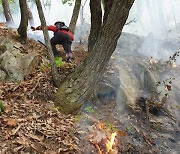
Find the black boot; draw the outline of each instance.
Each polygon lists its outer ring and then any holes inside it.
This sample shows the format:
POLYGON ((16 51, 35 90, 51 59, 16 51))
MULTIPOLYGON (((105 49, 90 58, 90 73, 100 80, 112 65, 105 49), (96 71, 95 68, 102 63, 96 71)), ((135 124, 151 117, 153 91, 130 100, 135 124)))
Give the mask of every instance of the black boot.
POLYGON ((75 58, 69 57, 68 57, 66 61, 69 63, 72 63, 74 59, 75 58))

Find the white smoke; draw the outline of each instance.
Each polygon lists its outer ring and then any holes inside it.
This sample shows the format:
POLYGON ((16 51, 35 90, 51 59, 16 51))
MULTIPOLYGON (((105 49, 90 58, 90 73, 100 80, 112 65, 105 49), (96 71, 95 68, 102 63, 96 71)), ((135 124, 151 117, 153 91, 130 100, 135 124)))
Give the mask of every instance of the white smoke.
POLYGON ((180 24, 180 13, 179 8, 180 4, 180 0, 135 0, 134 4, 130 12, 130 14, 128 20, 132 20, 134 17, 136 20, 136 22, 128 26, 124 27, 123 31, 146 36, 150 33, 151 33, 157 38, 167 38, 169 37, 169 33, 172 29, 176 29, 179 35, 180 31, 177 29, 178 25, 179 22, 180 24))
MULTIPOLYGON (((180 36, 180 13, 179 8, 180 4, 180 0, 136 0, 132 8, 127 22, 135 19, 136 22, 133 22, 128 25, 124 26, 123 31, 124 32, 132 33, 136 35, 145 36, 145 40, 140 49, 140 52, 150 57, 167 59, 170 55, 178 49, 178 47, 174 48, 167 48, 167 42, 166 44, 166 48, 163 48, 163 44, 162 41, 173 42, 175 45, 179 43, 178 41, 180 36)), ((55 21, 59 20, 64 21, 68 26, 71 19, 72 14, 74 5, 70 6, 67 4, 62 5, 61 0, 41 0, 47 24, 49 25, 53 25, 55 21), (47 2, 51 2, 49 6, 47 2)), ((80 11, 77 25, 79 26, 78 30, 75 33, 75 40, 78 40, 83 34, 81 33, 87 33, 88 29, 87 28, 90 23, 90 19, 89 0, 83 0, 81 5, 85 4, 83 9, 82 7, 80 11), (83 24, 85 25, 83 28, 83 24)), ((34 26, 39 26, 40 22, 38 14, 36 5, 33 1, 29 1, 28 4, 33 14, 34 20, 34 26)), ((16 6, 16 9, 12 13, 13 18, 17 28, 19 26, 20 18, 20 12, 19 7, 16 6)), ((28 31, 29 36, 35 38, 36 35, 38 39, 39 38, 43 38, 42 33, 37 31, 32 33, 29 26, 28 31)), ((4 15, 1 15, 0 18, 1 21, 5 21, 4 15)), ((18 0, 16 0, 16 5, 18 5, 18 0)), ((13 7, 11 5, 11 10, 13 7)))
POLYGON ((131 33, 142 36, 145 36, 144 42, 139 50, 139 52, 140 52, 149 57, 153 57, 157 59, 162 59, 166 60, 174 53, 180 49, 179 41, 180 35, 180 13, 179 8, 180 4, 180 0, 135 0, 135 2, 130 12, 130 14, 128 20, 129 21, 133 20, 135 18, 136 22, 134 22, 128 25, 124 26, 123 31, 126 32, 131 33))

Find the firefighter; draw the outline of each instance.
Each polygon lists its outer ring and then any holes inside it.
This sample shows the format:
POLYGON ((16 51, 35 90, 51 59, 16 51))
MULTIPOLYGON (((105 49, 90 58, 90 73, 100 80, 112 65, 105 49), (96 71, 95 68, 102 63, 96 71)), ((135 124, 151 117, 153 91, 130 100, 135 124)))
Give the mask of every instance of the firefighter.
MULTIPOLYGON (((58 44, 62 45, 63 48, 67 56, 67 62, 70 62, 71 63, 73 59, 72 51, 71 49, 72 41, 74 40, 74 36, 73 35, 69 30, 69 29, 65 24, 64 22, 58 21, 54 23, 54 25, 47 26, 47 29, 54 32, 54 36, 52 37, 50 41, 51 43, 52 49, 55 57, 60 57, 60 53, 57 50, 56 45, 58 44)), ((43 27, 39 26, 35 28, 36 27, 31 26, 31 28, 33 31, 38 30, 42 30, 42 28, 43 27)))

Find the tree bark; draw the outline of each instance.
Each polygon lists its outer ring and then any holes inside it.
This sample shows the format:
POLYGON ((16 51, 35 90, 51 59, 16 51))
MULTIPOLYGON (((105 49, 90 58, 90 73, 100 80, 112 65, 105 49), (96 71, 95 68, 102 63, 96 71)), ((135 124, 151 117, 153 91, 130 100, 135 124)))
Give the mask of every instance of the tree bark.
POLYGON ((51 46, 49 37, 46 23, 44 15, 42 8, 42 6, 40 0, 36 0, 37 10, 38 10, 39 16, 41 23, 42 28, 45 41, 46 47, 47 47, 47 51, 51 66, 51 72, 52 76, 55 86, 57 86, 58 87, 60 82, 59 79, 59 75, 55 64, 53 52, 51 46))
POLYGON ((2 4, 4 12, 4 13, 6 20, 7 24, 13 24, 14 26, 14 22, 10 11, 8 0, 2 0, 2 4))
POLYGON ((75 30, 78 17, 80 9, 81 4, 81 0, 76 0, 75 3, 74 10, 73 8, 73 13, 69 26, 70 30, 74 35, 75 30))
POLYGON ((28 15, 28 19, 30 23, 30 25, 34 25, 34 19, 31 11, 27 2, 27 7, 28 15))
POLYGON ((113 0, 104 0, 104 15, 103 22, 105 22, 107 18, 113 4, 113 0))
MULTIPOLYGON (((97 86, 101 78, 103 72, 110 58, 116 47, 118 39, 121 33, 123 27, 127 19, 130 9, 134 2, 134 0, 114 0, 111 8, 105 22, 104 22, 100 31, 100 32, 93 37, 97 37, 96 42, 92 48, 91 47, 92 51, 88 55, 86 59, 81 63, 76 70, 68 80, 59 88, 55 98, 55 106, 59 106, 59 110, 63 113, 68 114, 73 114, 77 113, 79 109, 80 109, 84 102, 88 102, 92 97, 97 86)), ((95 3, 92 0, 91 3, 95 3)))
POLYGON ((90 0, 90 4, 91 18, 91 28, 88 40, 88 51, 92 51, 92 47, 93 47, 95 43, 97 38, 96 36, 100 31, 102 24, 102 17, 101 2, 100 0, 90 0))
POLYGON ((28 20, 27 5, 27 1, 25 0, 19 0, 20 9, 21 15, 21 19, 20 24, 17 30, 19 35, 20 35, 20 39, 26 42, 27 38, 27 32, 28 20))

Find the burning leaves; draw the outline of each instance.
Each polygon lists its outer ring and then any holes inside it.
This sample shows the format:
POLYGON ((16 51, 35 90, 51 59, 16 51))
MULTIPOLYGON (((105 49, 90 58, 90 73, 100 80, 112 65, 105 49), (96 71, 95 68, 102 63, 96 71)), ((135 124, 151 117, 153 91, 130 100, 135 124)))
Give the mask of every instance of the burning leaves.
POLYGON ((114 151, 113 146, 115 143, 115 138, 117 134, 116 132, 115 132, 111 134, 111 136, 107 141, 106 145, 107 149, 107 153, 111 152, 110 153, 112 152, 115 153, 115 149, 114 151))
POLYGON ((90 116, 88 116, 94 123, 93 125, 88 127, 89 133, 88 138, 90 142, 95 147, 98 154, 117 154, 119 149, 118 148, 118 137, 126 136, 126 133, 123 131, 118 131, 117 128, 115 132, 114 130, 116 129, 109 129, 106 125, 106 124, 101 122, 96 119, 95 119, 90 116))
POLYGON ((106 129, 102 122, 101 124, 100 122, 92 129, 94 129, 91 135, 90 136, 90 142, 96 147, 99 154, 114 154, 118 153, 117 146, 116 148, 117 142, 118 142, 116 138, 117 134, 116 132, 111 133, 111 132, 106 131, 106 129))
POLYGON ((180 54, 179 50, 178 52, 177 50, 172 56, 169 56, 169 59, 166 61, 158 60, 152 57, 151 57, 149 61, 150 65, 149 69, 151 70, 155 70, 158 71, 170 68, 175 68, 179 66, 176 64, 175 64, 177 60, 177 58, 180 54))

